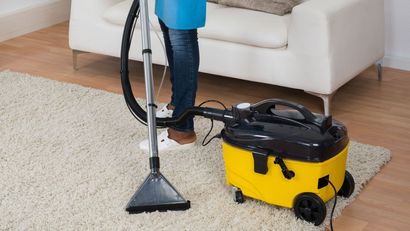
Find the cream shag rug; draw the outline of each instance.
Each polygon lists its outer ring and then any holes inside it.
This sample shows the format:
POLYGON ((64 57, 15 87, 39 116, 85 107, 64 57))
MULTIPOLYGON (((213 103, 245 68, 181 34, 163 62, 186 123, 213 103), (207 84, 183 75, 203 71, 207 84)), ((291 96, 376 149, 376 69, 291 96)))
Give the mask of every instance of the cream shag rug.
MULTIPOLYGON (((148 155, 138 149, 138 144, 147 134, 146 128, 134 119, 126 107, 123 96, 102 91, 13 72, 5 71, 0 74, 0 230, 216 230, 322 230, 329 221, 328 217, 323 225, 318 227, 296 219, 292 210, 273 206, 256 200, 248 199, 243 205, 233 202, 230 189, 225 183, 224 165, 219 141, 214 141, 204 148, 198 144, 195 148, 186 152, 160 153, 162 172, 186 199, 191 200, 191 209, 181 212, 157 212, 144 214, 130 215, 124 210, 128 201, 149 172, 148 163, 148 155)), ((390 152, 383 148, 352 142, 348 162, 348 169, 356 179, 356 190, 351 198, 356 196, 364 186, 390 158, 390 152)), ((197 118, 196 123, 198 139, 201 142, 210 125, 208 120, 197 118)), ((339 197, 335 213, 336 217, 353 199, 343 199, 339 197)), ((329 215, 333 200, 327 203, 329 215)), ((214 132, 222 128, 222 124, 217 124, 214 132)))

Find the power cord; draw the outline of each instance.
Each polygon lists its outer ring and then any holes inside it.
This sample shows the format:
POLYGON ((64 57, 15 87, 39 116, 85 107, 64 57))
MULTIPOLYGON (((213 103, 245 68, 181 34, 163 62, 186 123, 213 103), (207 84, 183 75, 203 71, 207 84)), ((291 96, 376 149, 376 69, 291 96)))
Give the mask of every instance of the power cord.
POLYGON ((212 131, 213 129, 213 119, 211 119, 211 127, 207 134, 204 138, 202 142, 202 146, 207 146, 213 139, 217 138, 221 138, 221 134, 219 133, 215 135, 207 141, 205 141, 208 137, 212 131))
MULTIPOLYGON (((150 26, 153 31, 155 32, 156 36, 161 44, 164 53, 165 59, 164 63, 165 62, 163 74, 161 80, 160 85, 157 92, 156 99, 158 100, 164 81, 167 71, 167 67, 169 66, 168 59, 165 46, 157 31, 155 29, 153 24, 150 20, 149 22, 150 26)), ((211 119, 211 126, 209 131, 202 142, 202 146, 205 146, 209 144, 213 139, 217 138, 221 138, 221 133, 217 134, 211 138, 207 141, 206 140, 209 136, 213 129, 213 125, 214 125, 213 119, 211 119)), ((220 104, 227 111, 227 107, 221 102, 217 100, 214 100, 210 99, 212 100, 207 100, 199 104, 199 108, 205 104, 212 102, 220 104)), ((138 20, 139 16, 139 10, 136 16, 136 17, 136 18, 134 22, 130 37, 132 38, 135 30, 136 24, 138 20)), ((136 119, 144 124, 146 124, 146 123, 136 116, 127 103, 127 106, 131 113, 136 119)), ((128 44, 129 48, 132 44, 128 44)))
POLYGON ((155 32, 156 36, 161 44, 165 58, 164 64, 165 62, 164 69, 162 77, 160 84, 160 85, 157 92, 156 99, 158 100, 164 81, 167 72, 167 68, 169 65, 168 59, 165 46, 157 31, 156 31, 154 26, 152 22, 150 21, 149 21, 151 29, 155 32))
POLYGON ((227 109, 227 107, 221 102, 217 100, 211 99, 209 100, 207 100, 198 105, 198 107, 201 107, 206 104, 212 102, 220 104, 226 111, 227 109))
MULTIPOLYGON (((212 118, 211 120, 211 125, 210 129, 207 134, 204 138, 202 142, 202 146, 207 146, 213 139, 217 138, 221 138, 221 134, 219 133, 215 135, 207 141, 206 140, 212 131, 213 129, 214 123, 212 118)), ((203 105, 211 102, 220 104, 226 111, 227 109, 227 107, 221 102, 220 101, 211 99, 212 100, 207 100, 198 105, 198 107, 202 107, 203 105)))
MULTIPOLYGON (((158 99, 162 88, 167 71, 168 63, 168 58, 167 58, 165 46, 158 33, 155 29, 151 21, 149 21, 151 29, 155 32, 155 33, 162 46, 165 58, 165 62, 164 69, 162 77, 159 88, 157 94, 156 99, 158 99)), ((131 43, 134 33, 137 22, 139 18, 140 11, 138 10, 134 21, 130 36, 131 40, 129 45, 128 43, 128 49, 130 49, 131 43)), ((127 106, 133 116, 140 122, 146 125, 147 125, 147 123, 140 119, 131 109, 130 105, 127 102, 127 106)))
POLYGON ((330 184, 333 189, 335 193, 334 200, 334 204, 331 212, 330 219, 330 225, 331 231, 333 231, 333 216, 334 212, 337 202, 337 191, 335 187, 331 181, 329 180, 331 179, 327 179, 328 183, 330 184))

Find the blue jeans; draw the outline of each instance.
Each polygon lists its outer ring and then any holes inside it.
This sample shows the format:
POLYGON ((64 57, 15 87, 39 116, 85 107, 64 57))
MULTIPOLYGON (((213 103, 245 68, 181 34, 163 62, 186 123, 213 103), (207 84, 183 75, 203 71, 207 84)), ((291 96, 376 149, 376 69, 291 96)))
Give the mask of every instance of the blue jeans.
MULTIPOLYGON (((195 102, 197 87, 197 79, 199 67, 199 51, 197 31, 196 29, 188 30, 179 30, 168 28, 160 19, 159 21, 164 39, 170 70, 170 78, 172 85, 172 95, 170 104, 176 108, 173 113, 173 117, 179 117, 185 110, 194 106, 195 102)), ((194 131, 193 115, 183 123, 172 128, 178 131, 194 131)))

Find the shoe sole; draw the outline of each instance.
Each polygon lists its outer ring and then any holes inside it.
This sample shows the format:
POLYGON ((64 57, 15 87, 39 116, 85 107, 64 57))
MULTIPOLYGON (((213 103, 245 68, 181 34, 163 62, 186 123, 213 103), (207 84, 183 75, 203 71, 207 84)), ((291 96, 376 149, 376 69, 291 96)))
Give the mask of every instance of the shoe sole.
MULTIPOLYGON (((159 152, 166 151, 184 150, 191 148, 195 146, 195 141, 194 143, 190 143, 176 146, 173 146, 168 148, 158 149, 159 152)), ((148 152, 149 150, 150 149, 146 149, 140 146, 139 148, 144 151, 148 152)))

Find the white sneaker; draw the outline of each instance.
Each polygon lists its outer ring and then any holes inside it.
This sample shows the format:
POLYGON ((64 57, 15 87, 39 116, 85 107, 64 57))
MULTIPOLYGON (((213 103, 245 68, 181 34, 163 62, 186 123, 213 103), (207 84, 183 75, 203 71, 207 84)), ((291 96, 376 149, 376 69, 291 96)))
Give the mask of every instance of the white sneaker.
MULTIPOLYGON (((180 144, 174 140, 169 138, 168 135, 168 130, 166 130, 157 136, 158 142, 158 150, 159 152, 163 151, 176 150, 183 150, 192 148, 195 144, 195 142, 190 143, 186 144, 180 144)), ((139 144, 140 149, 146 151, 150 150, 149 149, 149 143, 148 139, 146 139, 139 144)))
POLYGON ((168 104, 167 104, 161 108, 161 109, 156 112, 156 117, 159 118, 172 118, 173 112, 174 110, 169 109, 167 108, 168 104))

